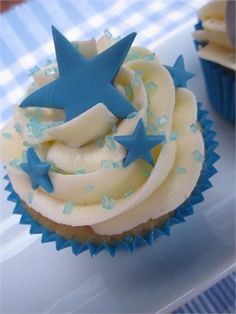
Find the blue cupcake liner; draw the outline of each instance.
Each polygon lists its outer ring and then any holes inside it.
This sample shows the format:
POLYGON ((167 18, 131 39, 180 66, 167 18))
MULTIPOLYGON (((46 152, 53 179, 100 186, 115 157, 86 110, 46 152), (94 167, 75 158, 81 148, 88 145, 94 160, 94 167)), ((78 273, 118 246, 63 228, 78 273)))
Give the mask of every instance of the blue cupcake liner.
MULTIPOLYGON (((211 61, 209 61, 199 58, 204 76, 205 84, 209 100, 211 104, 215 111, 230 122, 235 123, 235 91, 236 87, 235 78, 235 71, 229 69, 223 66, 211 61)), ((194 41, 195 47, 198 52, 202 46, 207 44, 203 42, 194 41)), ((195 25, 195 30, 203 29, 201 21, 195 25)))
POLYGON ((204 199, 202 193, 206 190, 212 187, 212 185, 209 179, 217 172, 216 168, 212 165, 220 158, 215 151, 218 144, 214 139, 217 133, 211 129, 213 122, 207 118, 208 112, 201 109, 202 104, 198 102, 198 121, 201 126, 204 139, 205 149, 205 157, 204 166, 198 181, 194 189, 188 199, 182 204, 176 208, 174 216, 168 219, 166 223, 160 228, 155 227, 148 232, 145 236, 141 235, 133 237, 127 237, 113 245, 107 243, 95 244, 89 242, 81 244, 74 240, 68 240, 55 233, 50 231, 33 219, 31 217, 24 208, 20 198, 14 190, 12 185, 7 175, 3 178, 9 181, 5 189, 10 192, 8 200, 16 203, 12 213, 21 215, 20 224, 25 224, 30 225, 30 234, 42 234, 41 243, 54 241, 57 251, 71 246, 73 254, 77 255, 87 250, 89 250, 91 256, 93 256, 104 250, 108 252, 113 258, 118 250, 128 250, 129 252, 133 252, 139 247, 145 245, 151 246, 157 238, 163 235, 169 236, 170 234, 171 226, 185 222, 185 217, 193 214, 193 206, 203 201, 204 199))

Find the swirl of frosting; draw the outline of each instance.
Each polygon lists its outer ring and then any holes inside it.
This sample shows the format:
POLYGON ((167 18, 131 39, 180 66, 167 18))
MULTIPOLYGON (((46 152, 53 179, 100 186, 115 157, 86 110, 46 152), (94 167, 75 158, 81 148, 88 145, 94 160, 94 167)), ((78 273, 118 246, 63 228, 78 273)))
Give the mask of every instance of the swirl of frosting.
POLYGON ((198 52, 199 56, 204 59, 215 62, 235 71, 236 70, 235 53, 235 45, 234 41, 235 35, 235 18, 234 14, 235 8, 235 1, 219 0, 215 0, 208 3, 201 8, 198 13, 199 19, 202 25, 202 29, 196 30, 193 34, 194 39, 200 42, 207 44, 200 48, 198 52))
MULTIPOLYGON (((11 135, 11 140, 1 137, 4 152, 1 158, 6 165, 9 176, 15 189, 21 198, 36 211, 55 222, 73 226, 89 225, 97 234, 118 234, 153 218, 157 218, 173 210, 189 196, 199 177, 204 157, 204 145, 200 129, 197 125, 197 107, 194 95, 186 88, 175 88, 172 77, 151 51, 143 48, 132 47, 114 82, 116 87, 133 105, 138 111, 122 120, 118 120, 107 108, 104 104, 100 103, 72 120, 64 123, 64 112, 58 109, 32 108, 15 108, 14 119, 2 131, 11 135), (164 134, 167 141, 152 151, 155 164, 153 168, 143 160, 137 160, 127 167, 123 167, 123 161, 126 155, 126 149, 113 139, 115 135, 131 135, 141 117, 144 122, 147 134, 153 135, 164 134), (27 146, 33 146, 41 159, 52 164, 49 175, 54 187, 54 192, 50 194, 40 188, 33 191, 28 176, 21 169, 19 165, 27 146), (69 203, 72 209, 68 215, 65 209, 69 203)), ((101 52, 114 43, 112 39, 105 36, 96 41, 76 42, 83 54, 89 57, 101 52)), ((58 77, 56 64, 51 64, 34 74, 34 85, 30 88, 38 88, 58 77)))

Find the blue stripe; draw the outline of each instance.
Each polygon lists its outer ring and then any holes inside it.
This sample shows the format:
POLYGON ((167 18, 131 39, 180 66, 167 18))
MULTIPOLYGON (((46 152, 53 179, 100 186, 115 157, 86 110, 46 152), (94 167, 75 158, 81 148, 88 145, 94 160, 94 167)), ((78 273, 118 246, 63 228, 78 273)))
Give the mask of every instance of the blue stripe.
POLYGON ((223 289, 221 281, 217 286, 217 287, 220 291, 220 293, 223 297, 224 295, 224 297, 227 302, 227 307, 233 306, 232 305, 233 301, 232 297, 230 297, 226 290, 227 289, 223 289))
POLYGON ((204 313, 202 311, 201 304, 196 302, 193 298, 193 300, 191 302, 197 313, 204 313), (200 308, 199 306, 200 304, 200 308))
POLYGON ((200 294, 197 298, 201 303, 204 308, 207 312, 211 313, 211 306, 205 301, 203 296, 201 295, 200 294))
POLYGON ((228 278, 224 278, 222 281, 222 284, 226 287, 227 287, 229 293, 233 296, 235 295, 235 282, 230 277, 226 277, 228 278))
POLYGON ((12 115, 13 114, 12 109, 12 107, 8 107, 4 109, 0 112, 0 117, 1 121, 5 121, 9 119, 12 115))
POLYGON ((228 307, 227 303, 219 292, 218 287, 218 285, 216 285, 210 288, 210 289, 212 293, 212 295, 213 293, 217 301, 220 305, 223 313, 224 311, 224 310, 228 308, 228 307))
POLYGON ((214 307, 217 313, 221 313, 221 307, 218 303, 216 299, 215 297, 214 299, 214 297, 210 291, 211 290, 207 290, 205 293, 206 297, 207 297, 214 307))
POLYGON ((7 68, 12 62, 12 61, 15 57, 12 53, 8 46, 7 47, 5 43, 0 37, 0 48, 1 54, 0 63, 0 67, 2 70, 5 66, 7 68))
MULTIPOLYGON (((19 38, 21 38, 22 43, 30 50, 31 50, 35 49, 38 45, 38 43, 35 39, 35 38, 25 26, 22 22, 18 15, 16 14, 16 10, 12 10, 10 15, 9 16, 9 22, 13 30, 19 38)), ((27 21, 29 23, 29 27, 32 21, 27 21)), ((23 15, 21 18, 25 18, 23 15)))

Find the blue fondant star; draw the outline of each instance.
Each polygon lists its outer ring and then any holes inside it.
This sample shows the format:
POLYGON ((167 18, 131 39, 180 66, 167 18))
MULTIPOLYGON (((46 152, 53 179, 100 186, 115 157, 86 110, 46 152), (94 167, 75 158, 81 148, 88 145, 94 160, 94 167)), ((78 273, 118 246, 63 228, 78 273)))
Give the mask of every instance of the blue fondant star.
POLYGON ((50 193, 54 191, 54 189, 50 179, 48 175, 49 167, 50 169, 50 164, 46 162, 41 162, 35 151, 32 147, 31 147, 27 149, 26 155, 27 159, 27 163, 23 163, 21 164, 21 168, 27 173, 30 178, 31 184, 33 189, 37 189, 40 186, 42 186, 44 190, 45 190, 50 193))
POLYGON ((126 148, 128 152, 126 157, 124 161, 124 167, 128 166, 130 164, 134 161, 139 158, 141 158, 145 160, 152 165, 154 165, 154 163, 151 152, 152 149, 163 142, 165 140, 165 136, 163 135, 155 135, 157 136, 146 135, 145 130, 144 124, 142 119, 140 119, 136 126, 136 127, 132 135, 122 136, 114 136, 115 140, 126 148))
POLYGON ((182 55, 180 55, 177 59, 173 67, 166 65, 165 66, 173 78, 175 87, 187 87, 187 81, 195 76, 195 75, 185 70, 184 61, 184 59, 182 55))
POLYGON ((37 90, 31 94, 21 103, 20 107, 40 107, 64 109, 67 122, 76 117, 100 102, 104 103, 109 110, 118 118, 126 118, 128 114, 137 111, 112 84, 124 60, 137 33, 132 33, 125 37, 103 52, 90 59, 86 59, 56 28, 52 26, 52 30, 59 72, 59 78, 37 90))

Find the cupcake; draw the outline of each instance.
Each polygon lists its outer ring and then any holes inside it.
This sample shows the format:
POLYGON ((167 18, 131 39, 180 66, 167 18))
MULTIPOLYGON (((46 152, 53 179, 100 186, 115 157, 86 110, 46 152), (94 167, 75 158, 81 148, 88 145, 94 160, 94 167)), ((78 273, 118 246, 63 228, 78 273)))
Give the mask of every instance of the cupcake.
POLYGON ((1 159, 6 167, 8 184, 6 188, 11 193, 7 199, 17 202, 13 212, 21 215, 21 223, 30 224, 30 233, 42 233, 42 242, 55 241, 57 250, 71 245, 74 254, 78 254, 89 248, 91 256, 105 249, 113 256, 118 248, 132 250, 143 244, 151 244, 159 235, 168 234, 170 226, 184 221, 184 217, 193 213, 193 205, 203 200, 202 192, 212 186, 208 180, 216 171, 213 164, 219 157, 214 151, 217 145, 213 139, 216 133, 211 130, 211 121, 206 119, 207 112, 200 109, 195 97, 186 86, 187 81, 194 76, 185 69, 183 56, 179 56, 173 66, 163 66, 156 54, 145 48, 131 46, 136 35, 132 33, 120 40, 115 39, 107 32, 101 39, 70 43, 57 29, 52 28, 57 62, 46 65, 33 74, 33 80, 22 102, 14 108, 14 115, 1 132, 1 159))
POLYGON ((209 100, 213 108, 223 117, 235 124, 235 72, 236 68, 235 51, 235 1, 219 0, 215 0, 208 3, 198 11, 199 23, 195 25, 195 30, 193 36, 200 60, 203 72, 209 100))

